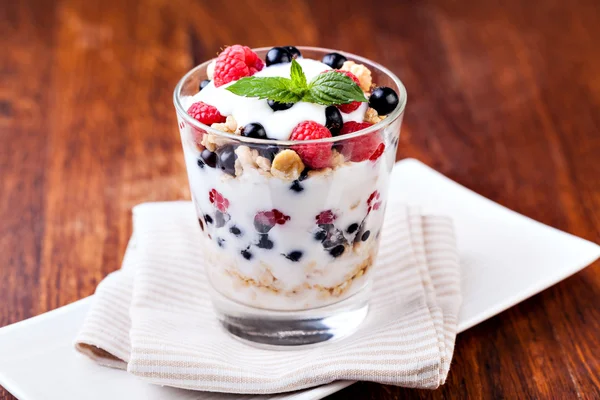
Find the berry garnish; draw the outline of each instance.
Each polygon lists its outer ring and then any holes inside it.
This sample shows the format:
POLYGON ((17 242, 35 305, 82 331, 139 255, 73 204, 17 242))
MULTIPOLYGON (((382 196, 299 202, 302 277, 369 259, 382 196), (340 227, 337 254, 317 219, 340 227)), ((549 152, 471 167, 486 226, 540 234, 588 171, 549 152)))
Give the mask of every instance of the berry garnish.
POLYGON ((217 150, 217 159, 216 166, 224 172, 230 175, 235 176, 235 162, 237 155, 235 154, 233 146, 223 146, 217 150))
POLYGON ((317 231, 314 234, 314 239, 321 242, 325 240, 327 237, 327 231, 325 228, 321 227, 319 227, 317 231))
POLYGON ((388 87, 378 87, 372 90, 369 100, 369 106, 377 111, 378 115, 386 115, 390 113, 398 106, 399 100, 397 93, 392 89, 388 87))
POLYGON ((287 257, 286 258, 294 262, 298 262, 301 258, 303 254, 303 252, 301 251, 293 251, 283 256, 287 257))
POLYGON ((207 214, 205 214, 204 217, 207 224, 212 224, 213 222, 213 220, 211 216, 207 214))
POLYGON ((245 249, 241 251, 241 255, 247 260, 250 260, 253 256, 251 252, 247 249, 245 249))
POLYGON ((258 151, 261 156, 266 158, 270 161, 273 161, 274 157, 278 153, 279 149, 277 146, 271 145, 266 146, 262 145, 256 149, 258 150, 258 151))
POLYGON ((361 237, 361 240, 364 241, 368 240, 368 239, 370 235, 370 231, 368 230, 364 232, 361 237))
POLYGON ((231 233, 236 236, 240 236, 242 233, 242 231, 235 225, 231 227, 230 230, 231 233))
POLYGON ((358 223, 354 223, 349 226, 348 227, 346 231, 350 234, 354 233, 358 228, 359 227, 358 223))
POLYGON ((343 121, 342 116, 338 108, 334 106, 328 106, 325 110, 326 122, 326 126, 330 131, 333 136, 337 136, 339 133, 343 125, 343 121))
MULTIPOLYGON (((342 112, 345 113, 349 113, 354 111, 360 107, 361 103, 361 102, 357 101, 353 101, 353 102, 345 104, 341 104, 337 105, 338 109, 342 112)), ((360 82, 358 78, 352 73, 348 71, 337 70, 336 72, 338 72, 343 74, 349 77, 353 80, 353 82, 360 86, 360 82)))
POLYGON ((292 56, 294 58, 302 57, 302 55, 300 51, 294 46, 284 46, 284 47, 292 56))
POLYGON ((199 89, 200 91, 206 87, 210 82, 210 80, 206 79, 208 80, 205 80, 201 81, 199 85, 199 89))
POLYGON ((216 107, 212 106, 200 101, 195 103, 190 106, 187 112, 191 117, 204 124, 209 126, 215 123, 222 123, 226 121, 226 117, 220 114, 216 107))
POLYGON ((304 187, 300 184, 299 180, 295 180, 290 187, 290 191, 291 190, 298 193, 302 192, 304 189, 304 187))
POLYGON ((275 209, 268 211, 261 211, 256 214, 254 220, 254 225, 256 229, 259 233, 267 233, 277 224, 282 225, 286 223, 286 221, 290 220, 290 217, 275 209))
POLYGON ((260 248, 269 250, 273 248, 274 244, 269 238, 268 234, 260 234, 259 238, 259 242, 255 245, 260 248))
MULTIPOLYGON (((385 146, 382 142, 381 136, 377 131, 345 141, 342 146, 342 154, 352 161, 357 162, 368 160, 376 160, 383 152, 385 146)), ((343 126, 339 135, 343 135, 355 132, 370 127, 372 124, 365 122, 360 123, 352 121, 348 121, 343 126)))
MULTIPOLYGON (((331 144, 327 143, 320 143, 318 144, 296 145, 293 148, 300 156, 303 162, 310 167, 317 169, 329 166, 332 153, 331 144)), ((324 126, 312 121, 304 121, 297 125, 293 130, 290 136, 290 140, 300 141, 318 139, 328 138, 332 136, 330 131, 324 126)))
POLYGON ((213 80, 216 87, 220 86, 233 81, 238 80, 243 77, 252 76, 258 71, 262 70, 265 64, 248 46, 234 45, 227 48, 220 53, 216 60, 213 80))
POLYGON ((274 111, 281 111, 286 110, 290 108, 295 104, 293 103, 283 103, 268 99, 267 102, 270 108, 274 111))
POLYGON ((371 212, 371 210, 377 210, 381 207, 382 201, 380 201, 380 194, 377 190, 372 193, 371 194, 367 200, 368 212, 371 212))
POLYGON ((200 154, 200 158, 208 167, 215 168, 217 161, 217 154, 214 152, 209 151, 208 149, 204 149, 200 154))
POLYGON ((337 217, 332 211, 333 210, 325 210, 327 211, 323 211, 320 213, 315 217, 316 223, 320 225, 327 224, 333 224, 333 223, 337 217))
POLYGON ((214 188, 210 190, 209 195, 209 199, 210 203, 214 205, 218 210, 224 213, 226 212, 228 207, 229 207, 229 201, 224 197, 214 188))
POLYGON ((241 128, 241 135, 248 137, 262 139, 267 139, 267 135, 265 130, 263 126, 259 123, 250 123, 241 128))
POLYGON ((322 62, 327 65, 334 69, 338 69, 342 67, 344 63, 344 62, 348 61, 346 57, 338 53, 334 52, 327 54, 322 58, 322 62))
POLYGON ((265 57, 266 65, 269 66, 275 64, 284 63, 288 63, 292 61, 292 55, 286 48, 282 47, 272 47, 268 52, 265 57))
POLYGON ((346 248, 342 245, 338 245, 330 250, 329 253, 335 258, 339 257, 340 256, 344 253, 345 249, 346 248))

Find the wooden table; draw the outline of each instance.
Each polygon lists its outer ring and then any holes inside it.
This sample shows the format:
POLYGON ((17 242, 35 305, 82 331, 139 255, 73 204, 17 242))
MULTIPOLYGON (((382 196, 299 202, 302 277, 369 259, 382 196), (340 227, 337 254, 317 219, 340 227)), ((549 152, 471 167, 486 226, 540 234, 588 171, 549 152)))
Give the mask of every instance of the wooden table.
MULTIPOLYGON (((118 267, 131 231, 130 209, 139 202, 190 198, 171 97, 175 82, 192 66, 215 55, 224 44, 242 43, 254 47, 280 44, 303 44, 344 49, 376 60, 396 71, 408 88, 409 98, 398 158, 416 157, 462 184, 525 215, 593 241, 600 242, 600 4, 597 0, 565 1, 350 1, 254 1, 189 2, 176 0, 123 1, 119 0, 5 0, 0 8, 0 185, 0 327, 33 316, 90 295, 103 277, 118 267)), ((409 390, 369 383, 354 384, 331 399, 464 398, 547 398, 600 397, 600 263, 595 265, 459 336, 447 385, 434 392, 409 390)), ((0 400, 13 398, 0 389, 0 400)))

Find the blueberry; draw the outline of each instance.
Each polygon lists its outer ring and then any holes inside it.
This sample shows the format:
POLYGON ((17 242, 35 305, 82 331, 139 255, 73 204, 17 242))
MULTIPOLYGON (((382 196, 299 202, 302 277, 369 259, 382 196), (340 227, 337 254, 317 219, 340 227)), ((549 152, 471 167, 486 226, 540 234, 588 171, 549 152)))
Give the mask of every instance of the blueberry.
POLYGON ((323 57, 322 62, 332 68, 336 69, 340 69, 347 60, 347 58, 339 53, 334 52, 328 54, 323 57))
POLYGON ((301 251, 293 251, 283 256, 287 257, 286 258, 294 262, 298 262, 301 258, 303 254, 303 252, 301 251))
POLYGON ((342 245, 338 245, 330 250, 329 252, 332 256, 337 258, 338 257, 344 253, 345 249, 346 248, 342 245))
POLYGON ((211 81, 209 80, 205 80, 201 81, 199 85, 199 89, 200 91, 206 87, 211 81))
POLYGON ((205 164, 202 160, 202 159, 199 158, 197 161, 197 165, 202 169, 204 168, 205 164))
POLYGON ((230 215, 226 213, 222 213, 222 212, 217 210, 215 214, 215 226, 218 228, 225 226, 226 224, 230 219, 230 215))
POLYGON ((290 190, 297 192, 301 192, 305 189, 304 188, 300 183, 298 180, 297 180, 296 179, 290 187, 290 190))
POLYGON ((274 244, 269 238, 267 234, 261 234, 260 237, 259 242, 255 245, 257 245, 257 247, 269 250, 273 248, 274 244))
POLYGON ((240 236, 242 233, 240 229, 236 226, 235 225, 231 227, 230 230, 231 233, 236 236, 240 236))
POLYGON ((272 100, 267 100, 267 102, 270 108, 274 111, 281 111, 286 110, 290 108, 295 104, 293 103, 282 103, 272 100))
POLYGON ((267 139, 267 135, 265 130, 263 126, 261 124, 257 123, 250 123, 241 128, 241 135, 252 138, 263 139, 267 139))
POLYGON ((202 218, 198 218, 199 224, 202 231, 204 231, 204 224, 202 220, 202 218))
POLYGON ((369 100, 369 106, 377 111, 378 115, 386 115, 390 113, 398 106, 399 100, 397 93, 392 89, 388 87, 378 87, 372 90, 369 100))
POLYGON ((266 56, 266 65, 269 66, 274 64, 285 63, 289 63, 292 59, 292 55, 286 48, 282 47, 272 47, 268 52, 266 56))
POLYGON ((233 176, 235 176, 235 161, 237 157, 234 151, 234 147, 230 145, 228 146, 224 146, 217 150, 217 155, 218 157, 216 162, 216 166, 224 172, 233 176))
POLYGON ((225 240, 224 239, 219 237, 218 239, 217 237, 217 243, 219 247, 224 247, 225 240))
MULTIPOLYGON (((204 149, 200 154, 200 158, 203 162, 203 163, 209 167, 214 168, 216 168, 215 167, 217 163, 217 154, 208 150, 209 149, 204 149)), ((200 164, 200 159, 199 161, 199 166, 200 164)))
POLYGON ((355 232, 358 228, 359 227, 358 223, 354 223, 347 227, 347 232, 351 234, 355 232))
POLYGON ((333 106, 328 106, 325 110, 326 122, 326 126, 330 131, 333 136, 337 136, 339 133, 343 125, 343 121, 341 113, 337 107, 333 106))
POLYGON ((300 51, 294 46, 284 46, 285 49, 291 54, 293 58, 302 57, 302 55, 300 51))
POLYGON ((212 224, 213 222, 213 220, 211 216, 207 214, 205 215, 204 216, 205 220, 207 224, 212 224))
POLYGON ((370 235, 370 231, 368 230, 364 232, 361 237, 361 240, 364 241, 368 240, 368 239, 370 235))
POLYGON ((327 231, 321 228, 319 230, 315 232, 314 237, 315 240, 323 242, 327 237, 327 231))
POLYGON ((247 260, 250 260, 253 256, 251 252, 246 249, 245 249, 241 251, 241 255, 247 260))
POLYGON ((275 156, 279 151, 279 147, 273 145, 269 145, 267 146, 261 146, 257 148, 258 151, 261 156, 266 158, 270 161, 274 161, 273 160, 275 156))

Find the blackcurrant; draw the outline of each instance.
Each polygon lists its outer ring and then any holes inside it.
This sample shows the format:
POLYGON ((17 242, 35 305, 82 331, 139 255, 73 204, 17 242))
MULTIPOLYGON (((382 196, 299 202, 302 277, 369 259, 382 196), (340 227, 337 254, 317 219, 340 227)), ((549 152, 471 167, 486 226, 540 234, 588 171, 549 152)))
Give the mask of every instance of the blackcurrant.
POLYGON ((343 125, 343 121, 341 113, 337 107, 333 106, 328 106, 325 110, 326 122, 326 126, 330 131, 333 136, 337 136, 339 133, 343 125))
POLYGON ((267 139, 267 135, 265 130, 263 126, 261 124, 257 123, 250 123, 246 125, 241 129, 241 134, 244 136, 253 138, 262 139, 267 139))
POLYGON ((208 149, 204 149, 201 153, 199 162, 201 161, 209 167, 214 168, 215 168, 217 161, 217 154, 214 152, 209 151, 208 149))
POLYGON ((199 89, 200 91, 206 87, 210 82, 210 80, 205 80, 201 81, 199 85, 199 89))
POLYGON ((340 69, 347 60, 347 58, 339 53, 334 52, 332 53, 327 54, 322 58, 322 62, 332 68, 336 69, 340 69))
POLYGON ((217 150, 217 159, 216 166, 224 172, 233 176, 235 176, 235 161, 237 157, 234 151, 234 146, 225 146, 217 150))
POLYGON ((269 66, 274 64, 285 63, 289 63, 292 59, 292 55, 286 48, 282 47, 272 47, 268 52, 266 56, 266 65, 269 66))
POLYGON ((286 110, 290 108, 295 104, 293 103, 282 103, 272 100, 267 100, 267 102, 270 108, 274 111, 279 111, 286 110))
POLYGON ((302 57, 302 55, 300 51, 294 46, 284 46, 284 47, 292 56, 293 57, 297 58, 298 57, 302 57))
POLYGON ((369 99, 369 106, 377 111, 378 115, 386 115, 390 113, 398 106, 399 100, 397 93, 392 89, 388 87, 378 87, 373 90, 369 99))

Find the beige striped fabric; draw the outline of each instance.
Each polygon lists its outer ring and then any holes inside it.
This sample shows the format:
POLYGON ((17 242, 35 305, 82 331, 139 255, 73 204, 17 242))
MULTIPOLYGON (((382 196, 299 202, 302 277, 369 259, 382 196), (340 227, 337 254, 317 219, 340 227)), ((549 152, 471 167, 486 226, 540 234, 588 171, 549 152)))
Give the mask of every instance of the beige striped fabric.
POLYGON ((202 264, 202 255, 197 245, 201 234, 190 202, 143 203, 134 208, 134 235, 120 271, 111 274, 98 286, 92 307, 76 340, 76 348, 102 365, 125 369, 132 374, 154 384, 204 391, 255 394, 268 394, 299 390, 339 380, 363 380, 419 388, 436 388, 445 381, 453 352, 459 307, 461 302, 459 267, 452 222, 446 217, 422 216, 416 208, 389 205, 383 230, 381 247, 374 273, 374 282, 369 314, 357 332, 348 338, 322 346, 291 351, 272 351, 250 347, 228 336, 219 325, 211 306, 202 264))

